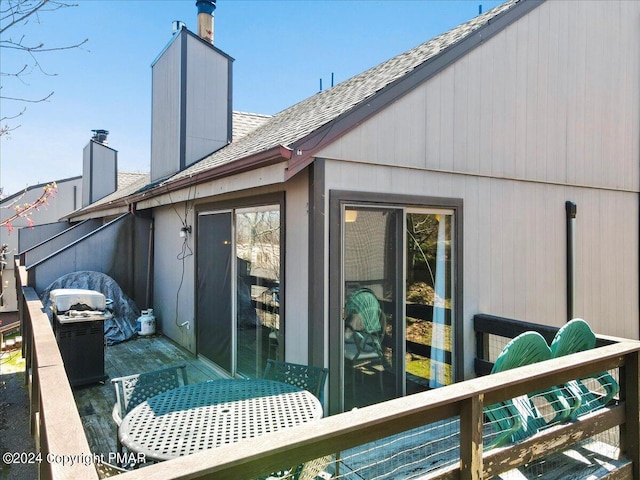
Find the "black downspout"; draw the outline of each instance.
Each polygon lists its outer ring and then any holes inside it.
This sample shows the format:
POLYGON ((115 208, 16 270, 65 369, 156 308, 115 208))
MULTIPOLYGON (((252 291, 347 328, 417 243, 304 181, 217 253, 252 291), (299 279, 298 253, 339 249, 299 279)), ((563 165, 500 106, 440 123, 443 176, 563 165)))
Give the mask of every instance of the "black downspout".
POLYGON ((577 211, 577 206, 574 202, 567 201, 565 204, 566 211, 567 247, 567 322, 574 318, 574 303, 576 295, 576 288, 575 281, 576 277, 575 266, 576 249, 575 240, 575 227, 577 211))

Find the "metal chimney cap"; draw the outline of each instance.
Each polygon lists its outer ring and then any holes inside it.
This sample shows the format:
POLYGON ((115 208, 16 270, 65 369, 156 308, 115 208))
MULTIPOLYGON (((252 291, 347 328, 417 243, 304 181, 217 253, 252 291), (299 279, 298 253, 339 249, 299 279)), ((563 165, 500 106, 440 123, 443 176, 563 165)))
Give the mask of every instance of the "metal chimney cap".
POLYGON ((91 130, 94 134, 92 138, 92 140, 96 141, 100 143, 106 143, 107 137, 109 133, 109 131, 108 130, 100 129, 94 129, 96 130, 91 130))
POLYGON ((216 1, 214 0, 197 0, 196 5, 198 10, 198 14, 203 13, 210 14, 208 15, 213 15, 214 12, 216 8, 216 1))

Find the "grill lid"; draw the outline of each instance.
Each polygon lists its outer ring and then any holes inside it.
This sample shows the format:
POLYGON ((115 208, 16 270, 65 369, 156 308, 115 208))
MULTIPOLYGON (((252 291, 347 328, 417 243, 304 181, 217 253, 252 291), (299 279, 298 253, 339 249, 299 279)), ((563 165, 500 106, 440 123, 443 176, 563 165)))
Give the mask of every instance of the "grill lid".
POLYGON ((50 298, 55 312, 64 312, 71 309, 80 310, 84 309, 91 310, 105 310, 106 306, 106 301, 105 296, 101 293, 93 290, 75 289, 55 289, 50 292, 50 298))

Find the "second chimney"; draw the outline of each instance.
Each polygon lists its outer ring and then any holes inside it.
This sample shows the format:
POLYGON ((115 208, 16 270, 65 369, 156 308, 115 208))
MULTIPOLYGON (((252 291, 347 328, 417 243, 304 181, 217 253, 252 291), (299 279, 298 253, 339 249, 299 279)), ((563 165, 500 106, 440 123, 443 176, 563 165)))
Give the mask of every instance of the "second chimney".
POLYGON ((204 40, 212 44, 214 43, 214 13, 216 6, 215 0, 197 0, 196 4, 198 12, 198 36, 204 40))

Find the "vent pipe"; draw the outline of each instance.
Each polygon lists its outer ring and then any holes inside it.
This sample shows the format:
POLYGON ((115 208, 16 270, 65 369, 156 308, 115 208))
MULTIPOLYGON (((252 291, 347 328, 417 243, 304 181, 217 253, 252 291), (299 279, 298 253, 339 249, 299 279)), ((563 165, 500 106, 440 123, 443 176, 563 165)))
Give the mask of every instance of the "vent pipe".
POLYGON ((214 13, 216 6, 215 0, 197 0, 196 4, 198 11, 198 36, 209 43, 214 44, 214 13))
POLYGON ((176 20, 172 22, 172 33, 174 34, 178 33, 186 26, 184 22, 177 20, 176 20))
POLYGON ((575 239, 576 229, 577 205, 570 201, 566 201, 565 205, 566 213, 566 222, 567 264, 567 321, 572 320, 575 316, 574 308, 576 299, 576 237, 575 239))

